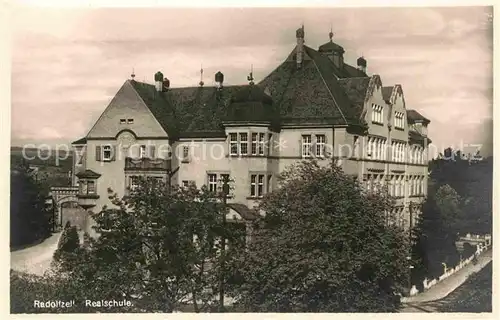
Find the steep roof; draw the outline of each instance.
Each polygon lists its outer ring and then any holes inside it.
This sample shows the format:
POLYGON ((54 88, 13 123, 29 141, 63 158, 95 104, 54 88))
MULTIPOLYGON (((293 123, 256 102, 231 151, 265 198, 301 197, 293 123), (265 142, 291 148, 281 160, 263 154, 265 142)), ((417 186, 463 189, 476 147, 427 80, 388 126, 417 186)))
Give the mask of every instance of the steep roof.
POLYGON ((321 52, 328 52, 332 51, 345 52, 344 48, 341 46, 335 43, 331 40, 330 41, 320 46, 319 45, 318 51, 321 52))
POLYGON ((421 121, 428 124, 429 122, 430 124, 430 120, 425 117, 415 110, 407 110, 407 116, 409 121, 412 122, 421 121))
POLYGON ((335 68, 332 62, 324 55, 304 45, 305 57, 299 69, 293 59, 296 47, 287 60, 282 63, 262 81, 258 85, 269 90, 270 94, 280 113, 282 120, 286 121, 292 119, 302 120, 311 119, 329 119, 330 124, 339 124, 358 123, 360 114, 349 99, 334 75, 335 68))
POLYGON ((367 90, 371 79, 371 77, 361 77, 357 78, 348 78, 337 80, 342 87, 346 93, 348 97, 353 104, 359 114, 363 111, 364 102, 366 97, 367 90))
POLYGON ((386 87, 382 87, 382 94, 383 98, 386 102, 390 99, 394 86, 384 86, 386 87))
POLYGON ((177 119, 172 101, 166 92, 158 92, 154 85, 135 81, 136 80, 131 80, 130 82, 141 98, 149 108, 160 124, 170 137, 178 137, 180 128, 179 129, 180 124, 177 119))
POLYGON ((286 60, 254 87, 254 92, 247 86, 225 86, 221 89, 213 87, 201 87, 171 88, 165 92, 157 92, 154 85, 130 80, 131 84, 170 137, 224 137, 222 123, 228 116, 237 114, 245 120, 259 114, 282 123, 337 124, 361 124, 361 117, 364 99, 370 78, 363 72, 347 64, 340 71, 326 55, 304 45, 304 58, 301 67, 297 68, 295 58, 296 48, 294 48, 286 60), (255 97, 263 101, 253 101, 255 97), (270 111, 273 117, 268 117, 270 111))
POLYGON ((82 138, 81 138, 77 140, 72 142, 71 144, 73 145, 86 144, 87 139, 88 138, 84 137, 82 138))

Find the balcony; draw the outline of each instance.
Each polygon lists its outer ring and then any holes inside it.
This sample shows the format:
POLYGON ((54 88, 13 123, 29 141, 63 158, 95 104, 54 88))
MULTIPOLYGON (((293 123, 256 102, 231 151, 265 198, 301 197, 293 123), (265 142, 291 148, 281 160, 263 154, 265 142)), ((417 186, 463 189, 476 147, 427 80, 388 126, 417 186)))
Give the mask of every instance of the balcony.
POLYGON ((143 158, 138 159, 136 158, 125 158, 125 166, 124 170, 127 171, 165 171, 167 172, 171 170, 171 160, 167 160, 158 158, 157 159, 143 158))
POLYGON ((96 206, 97 202, 98 198, 99 200, 99 195, 95 194, 85 194, 81 193, 79 194, 78 195, 78 203, 81 207, 85 209, 89 209, 96 206))

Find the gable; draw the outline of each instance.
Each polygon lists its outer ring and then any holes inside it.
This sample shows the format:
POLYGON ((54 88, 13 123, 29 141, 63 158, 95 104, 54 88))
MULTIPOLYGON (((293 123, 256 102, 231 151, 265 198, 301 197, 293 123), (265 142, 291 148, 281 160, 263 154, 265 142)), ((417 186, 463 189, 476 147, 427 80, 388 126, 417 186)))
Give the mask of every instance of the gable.
POLYGON ((118 91, 97 121, 87 135, 87 138, 113 138, 121 131, 126 129, 133 131, 137 137, 168 137, 166 132, 149 109, 128 80, 127 80, 118 91), (120 119, 132 119, 133 123, 121 123, 120 119))

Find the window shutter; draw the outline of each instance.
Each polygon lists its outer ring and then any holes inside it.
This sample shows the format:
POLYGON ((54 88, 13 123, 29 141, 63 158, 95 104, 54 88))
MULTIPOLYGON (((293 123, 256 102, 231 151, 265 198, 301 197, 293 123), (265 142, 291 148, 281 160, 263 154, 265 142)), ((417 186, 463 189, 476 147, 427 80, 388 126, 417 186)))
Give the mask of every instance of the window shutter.
POLYGON ((114 161, 116 160, 116 156, 117 148, 116 146, 111 146, 111 157, 110 161, 114 161))
POLYGON ((156 146, 152 145, 150 147, 150 158, 153 159, 155 158, 155 147, 156 146))
POLYGON ((101 146, 96 146, 96 161, 102 161, 102 150, 101 146))
POLYGON ((317 156, 316 151, 317 135, 311 135, 310 153, 312 157, 316 157, 317 156))

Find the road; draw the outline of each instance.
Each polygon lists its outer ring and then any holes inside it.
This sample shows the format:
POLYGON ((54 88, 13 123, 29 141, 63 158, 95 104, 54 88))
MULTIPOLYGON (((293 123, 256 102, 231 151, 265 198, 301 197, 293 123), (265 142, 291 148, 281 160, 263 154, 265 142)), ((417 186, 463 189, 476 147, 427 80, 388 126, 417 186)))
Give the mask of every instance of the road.
POLYGON ((11 253, 11 269, 22 272, 38 275, 43 275, 44 272, 49 269, 54 253, 57 248, 59 238, 61 233, 60 232, 54 234, 39 244, 28 248, 12 252, 11 253))
POLYGON ((491 289, 491 272, 492 250, 490 249, 478 257, 478 263, 468 265, 455 274, 446 279, 441 283, 423 293, 413 297, 411 301, 404 303, 400 312, 491 312, 491 300, 489 308, 485 300, 484 293, 491 289), (465 304, 472 301, 477 298, 482 300, 469 308, 471 309, 478 308, 477 304, 482 306, 479 308, 490 309, 486 310, 467 311, 465 304), (462 306, 457 305, 457 301, 462 301, 462 306), (471 277, 468 281, 469 276, 471 277))

